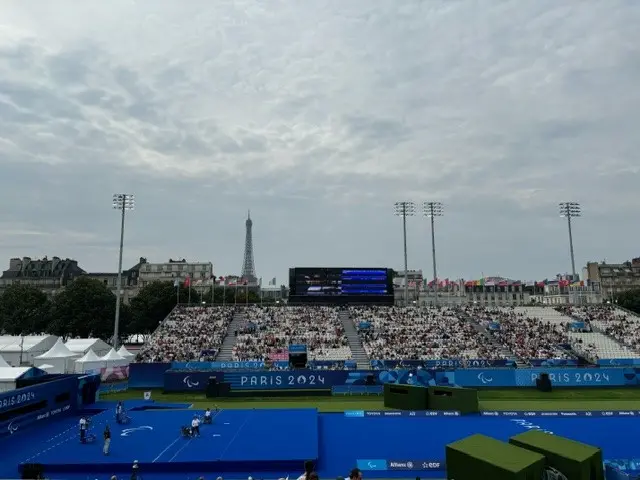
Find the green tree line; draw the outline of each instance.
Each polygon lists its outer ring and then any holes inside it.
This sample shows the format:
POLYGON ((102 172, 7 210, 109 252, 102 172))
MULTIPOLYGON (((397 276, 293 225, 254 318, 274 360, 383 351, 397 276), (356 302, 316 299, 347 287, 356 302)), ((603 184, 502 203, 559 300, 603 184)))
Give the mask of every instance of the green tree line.
MULTIPOLYGON (((6 288, 0 298, 0 333, 6 335, 21 335, 47 333, 63 337, 100 338, 106 341, 110 340, 113 334, 116 303, 116 297, 102 281, 85 277, 81 277, 63 289, 51 299, 37 287, 23 284, 13 284, 6 288)), ((250 303, 260 303, 260 298, 256 293, 242 288, 215 288, 215 290, 181 286, 179 290, 170 282, 157 281, 142 287, 129 305, 121 304, 119 329, 122 339, 132 334, 151 334, 178 303, 197 305, 205 304, 228 305, 250 303)))

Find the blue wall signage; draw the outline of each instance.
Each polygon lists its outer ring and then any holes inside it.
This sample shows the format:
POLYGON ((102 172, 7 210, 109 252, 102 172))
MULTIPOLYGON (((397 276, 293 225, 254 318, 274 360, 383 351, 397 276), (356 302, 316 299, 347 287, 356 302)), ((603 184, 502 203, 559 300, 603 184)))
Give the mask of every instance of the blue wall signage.
POLYGON ((307 351, 307 345, 305 344, 290 344, 288 350, 289 354, 299 354, 306 353, 307 351))
POLYGON ((370 363, 372 368, 378 370, 401 368, 482 368, 507 367, 514 367, 516 361, 504 359, 495 360, 473 359, 469 360, 451 359, 442 359, 440 360, 372 360, 370 363))
POLYGON ((640 411, 484 411, 480 412, 480 416, 505 417, 629 417, 640 416, 640 411))
POLYGON ((598 365, 603 366, 640 366, 640 358, 635 358, 627 359, 619 358, 617 359, 602 359, 598 360, 598 365))
POLYGON ((259 369, 265 369, 265 362, 261 361, 247 361, 225 362, 193 362, 172 362, 171 368, 177 370, 211 370, 240 369, 244 370, 259 369))
POLYGON ((527 361, 533 366, 536 367, 568 367, 566 366, 574 367, 578 366, 578 361, 574 359, 531 359, 527 361))
POLYGON ((69 375, 59 379, 5 393, 0 395, 1 412, 5 420, 0 422, 0 437, 13 434, 32 423, 52 417, 65 415, 74 412, 77 407, 77 399, 78 377, 69 375), (15 409, 19 412, 21 408, 28 405, 38 405, 37 410, 24 414, 11 414, 15 409), (68 401, 56 402, 56 397, 63 393, 69 393, 68 401))
POLYGON ((640 385, 640 367, 616 368, 599 368, 545 367, 522 369, 495 369, 489 368, 443 369, 439 368, 429 369, 420 368, 360 371, 354 370, 290 370, 270 371, 231 369, 214 371, 180 370, 169 370, 170 364, 165 364, 161 369, 160 364, 132 364, 129 387, 136 388, 163 388, 167 391, 205 391, 210 377, 216 377, 218 381, 230 382, 232 390, 329 389, 333 387, 368 385, 381 385, 388 383, 427 386, 449 386, 498 388, 507 387, 535 387, 537 378, 543 373, 548 373, 553 385, 557 387, 615 387, 640 385), (153 369, 148 365, 156 365, 153 369))
POLYGON ((32 390, 28 390, 20 393, 15 393, 15 391, 12 391, 6 394, 0 396, 0 412, 10 409, 13 407, 20 407, 27 404, 35 403, 36 399, 36 392, 32 390))

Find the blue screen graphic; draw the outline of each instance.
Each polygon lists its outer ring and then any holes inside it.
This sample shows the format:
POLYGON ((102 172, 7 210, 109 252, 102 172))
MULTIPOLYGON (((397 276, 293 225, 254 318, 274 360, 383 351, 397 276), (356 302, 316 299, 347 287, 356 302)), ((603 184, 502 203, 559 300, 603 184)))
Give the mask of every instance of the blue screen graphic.
POLYGON ((378 296, 389 295, 391 291, 389 274, 387 269, 370 269, 366 268, 358 269, 326 268, 295 268, 289 282, 296 286, 292 295, 315 296, 359 296, 363 295, 378 296))

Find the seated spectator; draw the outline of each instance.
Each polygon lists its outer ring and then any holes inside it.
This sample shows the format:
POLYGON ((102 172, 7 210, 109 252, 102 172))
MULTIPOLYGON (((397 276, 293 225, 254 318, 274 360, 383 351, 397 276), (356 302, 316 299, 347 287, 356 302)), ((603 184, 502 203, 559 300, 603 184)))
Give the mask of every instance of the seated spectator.
POLYGON ((356 326, 365 321, 371 325, 370 329, 358 331, 365 350, 370 359, 401 360, 469 359, 483 358, 488 359, 503 358, 500 353, 494 350, 470 322, 457 317, 454 310, 446 308, 392 307, 350 307, 349 311, 351 318, 356 326))
POLYGON ((221 345, 233 317, 235 310, 230 308, 218 307, 191 307, 179 306, 163 321, 154 333, 142 347, 136 358, 140 362, 200 361, 211 361, 215 359, 215 354, 221 345))
POLYGON ((265 307, 254 306, 244 309, 245 324, 239 331, 233 351, 233 361, 275 361, 288 359, 288 347, 292 344, 306 344, 308 360, 348 360, 352 357, 348 341, 344 334, 344 329, 338 315, 339 309, 331 307, 265 307))

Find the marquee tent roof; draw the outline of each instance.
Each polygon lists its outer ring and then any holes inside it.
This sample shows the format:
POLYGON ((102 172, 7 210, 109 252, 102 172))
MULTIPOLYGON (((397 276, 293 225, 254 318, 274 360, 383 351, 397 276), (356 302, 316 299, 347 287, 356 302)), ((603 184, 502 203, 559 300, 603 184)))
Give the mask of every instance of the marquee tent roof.
POLYGON ((107 352, 111 347, 107 343, 100 339, 96 338, 82 338, 78 339, 70 339, 64 344, 71 352, 82 355, 86 354, 89 350, 93 350, 95 352, 107 352))
POLYGON ((34 349, 37 349, 38 345, 48 340, 57 337, 50 335, 36 335, 20 337, 22 336, 8 336, 0 336, 0 352, 11 353, 17 353, 21 351, 28 352, 34 349))
POLYGON ((79 363, 84 363, 101 361, 100 357, 97 356, 91 348, 83 357, 75 361, 79 363))
POLYGON ((124 345, 122 345, 118 351, 117 353, 123 357, 124 358, 130 358, 135 356, 136 355, 128 351, 124 345))
POLYGON ((4 382, 9 381, 16 381, 32 369, 33 367, 5 367, 0 369, 0 381, 4 382))
POLYGON ((0 354, 0 368, 11 368, 11 367, 4 359, 0 354))
POLYGON ((40 359, 55 359, 68 358, 73 357, 77 355, 68 349, 63 342, 61 338, 58 338, 57 342, 54 345, 50 350, 43 354, 35 358, 40 359))
POLYGON ((102 360, 124 360, 124 357, 117 352, 112 348, 106 355, 99 359, 102 360))

